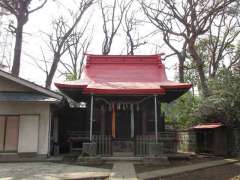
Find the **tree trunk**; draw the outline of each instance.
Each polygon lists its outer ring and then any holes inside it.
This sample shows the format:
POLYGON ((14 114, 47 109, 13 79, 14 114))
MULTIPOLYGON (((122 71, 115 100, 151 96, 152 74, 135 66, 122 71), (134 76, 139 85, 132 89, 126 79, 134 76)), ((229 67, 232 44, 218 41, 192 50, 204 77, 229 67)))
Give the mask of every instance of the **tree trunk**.
POLYGON ((202 93, 204 97, 208 97, 209 95, 209 91, 207 83, 207 80, 205 76, 204 69, 204 64, 202 60, 199 56, 195 48, 195 41, 194 39, 190 39, 188 44, 190 45, 188 46, 190 54, 193 59, 194 63, 196 64, 198 73, 199 75, 201 87, 202 93))
POLYGON ((16 32, 16 36, 14 52, 14 56, 12 69, 11 71, 13 75, 18 76, 19 76, 20 68, 21 54, 22 48, 22 44, 23 28, 24 24, 21 19, 18 19, 17 22, 16 32))
POLYGON ((51 67, 50 71, 46 79, 45 86, 46 88, 50 89, 51 87, 52 81, 54 76, 57 69, 58 64, 60 60, 61 55, 59 54, 61 53, 54 53, 53 63, 51 67))
POLYGON ((192 82, 192 94, 194 98, 195 95, 194 84, 192 82))
POLYGON ((212 65, 212 71, 209 75, 210 80, 211 79, 214 79, 216 75, 218 69, 218 65, 217 64, 213 64, 215 65, 212 65))
POLYGON ((179 60, 179 65, 178 69, 179 73, 178 71, 179 75, 179 80, 182 84, 184 81, 184 65, 185 57, 183 57, 183 56, 179 54, 177 55, 179 60))

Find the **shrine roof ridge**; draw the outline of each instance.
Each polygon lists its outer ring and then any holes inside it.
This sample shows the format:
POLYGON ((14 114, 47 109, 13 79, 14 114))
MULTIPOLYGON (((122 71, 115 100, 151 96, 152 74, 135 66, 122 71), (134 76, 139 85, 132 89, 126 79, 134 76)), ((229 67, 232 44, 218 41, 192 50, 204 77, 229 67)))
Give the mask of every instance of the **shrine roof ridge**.
POLYGON ((86 62, 88 65, 93 64, 162 64, 162 62, 161 55, 163 55, 164 54, 149 55, 101 55, 85 54, 87 55, 87 59, 86 62))

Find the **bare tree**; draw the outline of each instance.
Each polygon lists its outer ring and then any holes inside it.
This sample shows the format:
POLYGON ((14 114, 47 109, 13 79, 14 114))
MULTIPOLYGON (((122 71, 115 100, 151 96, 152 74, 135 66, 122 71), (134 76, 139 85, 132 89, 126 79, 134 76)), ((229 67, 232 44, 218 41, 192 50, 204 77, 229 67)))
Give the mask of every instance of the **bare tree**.
POLYGON ((133 0, 126 9, 126 10, 122 24, 124 32, 125 32, 127 39, 127 54, 130 55, 134 55, 134 51, 141 46, 146 44, 147 42, 143 40, 144 39, 140 37, 138 32, 137 30, 137 26, 138 26, 142 23, 136 18, 136 14, 138 11, 138 9, 135 9, 137 7, 134 7, 134 10, 130 7, 132 7, 133 0))
POLYGON ((150 20, 157 28, 163 32, 166 32, 180 38, 186 40, 187 47, 188 51, 194 62, 199 76, 201 87, 202 92, 203 96, 207 97, 209 95, 209 91, 206 77, 204 71, 204 61, 199 54, 196 47, 196 42, 198 38, 202 35, 206 34, 210 29, 213 22, 220 13, 225 9, 238 0, 219 0, 221 1, 209 0, 204 1, 194 0, 179 1, 173 0, 161 0, 149 3, 148 5, 144 0, 140 2, 145 13, 150 20))
POLYGON ((163 40, 167 46, 171 49, 173 53, 169 53, 171 54, 165 56, 164 59, 166 59, 172 56, 173 56, 177 55, 179 64, 178 65, 178 77, 180 82, 185 82, 184 73, 184 64, 187 57, 187 39, 181 36, 181 34, 185 31, 177 26, 174 26, 175 23, 177 24, 179 23, 174 22, 172 24, 169 22, 172 25, 166 28, 167 24, 167 21, 165 25, 162 21, 166 21, 161 19, 158 20, 158 16, 160 12, 158 12, 158 9, 152 8, 150 4, 148 7, 146 3, 142 1, 141 4, 144 12, 150 21, 154 26, 158 28, 158 29, 162 34, 163 40))
POLYGON ((28 58, 29 56, 35 63, 38 68, 44 73, 47 78, 49 74, 49 64, 51 64, 50 60, 47 60, 46 55, 45 57, 44 50, 43 51, 42 47, 40 47, 41 51, 41 53, 42 57, 40 58, 36 58, 28 54, 28 58), (43 62, 43 66, 42 64, 43 62))
POLYGON ((72 24, 71 25, 62 18, 62 17, 56 20, 53 24, 53 28, 54 32, 50 35, 49 34, 50 47, 53 53, 53 59, 45 84, 46 88, 50 88, 52 83, 53 78, 55 74, 59 63, 63 55, 68 49, 70 40, 74 31, 74 30, 82 19, 84 14, 94 2, 94 0, 81 0, 78 5, 78 11, 77 15, 74 16, 74 20, 72 24))
POLYGON ((236 49, 235 56, 237 56, 233 59, 237 59, 236 63, 235 63, 232 65, 228 67, 231 68, 235 74, 239 75, 240 77, 240 42, 239 41, 237 48, 236 49))
POLYGON ((13 75, 18 76, 19 74, 21 61, 21 57, 23 34, 23 29, 24 25, 28 22, 29 16, 32 13, 40 9, 46 4, 47 0, 42 0, 44 1, 39 3, 37 7, 33 8, 29 8, 34 4, 36 4, 36 1, 30 0, 0 0, 0 7, 4 8, 6 10, 11 14, 15 16, 17 21, 17 24, 15 28, 16 39, 15 40, 14 56, 13 60, 12 73, 13 75))
POLYGON ((173 55, 177 55, 179 63, 178 68, 178 77, 180 82, 185 82, 184 71, 185 70, 184 67, 185 67, 184 64, 187 57, 187 42, 186 40, 182 40, 182 44, 180 48, 177 48, 174 44, 175 41, 172 38, 171 40, 171 36, 172 34, 168 32, 164 32, 163 30, 162 35, 163 33, 163 39, 164 41, 168 46, 174 53, 166 56, 165 59, 173 55))
POLYGON ((119 2, 119 0, 115 0, 113 1, 113 5, 104 5, 103 0, 101 0, 100 3, 100 7, 102 15, 103 23, 104 40, 102 46, 102 54, 104 55, 108 55, 110 52, 114 37, 116 36, 116 34, 118 31, 123 19, 125 12, 131 1, 127 2, 124 0, 123 0, 119 2))
POLYGON ((230 62, 227 68, 230 70, 233 70, 234 71, 238 69, 238 73, 240 76, 240 42, 237 42, 239 43, 235 46, 233 55, 231 56, 230 57, 230 62))
MULTIPOLYGON (((237 9, 238 7, 225 8, 217 17, 213 22, 209 31, 202 37, 197 40, 196 47, 201 58, 205 60, 204 63, 206 77, 211 79, 215 78, 216 75, 220 67, 224 66, 230 69, 238 62, 240 57, 238 52, 239 50, 238 46, 236 46, 236 42, 239 36, 240 32, 239 20, 238 19, 239 13, 237 9)), ((192 72, 195 70, 193 69, 190 71, 192 72)), ((189 64, 188 67, 189 69, 189 64)))
POLYGON ((214 78, 215 77, 220 65, 220 62, 227 58, 229 62, 229 68, 235 64, 238 61, 239 57, 237 57, 235 52, 238 49, 234 47, 234 42, 239 35, 240 33, 240 27, 238 19, 239 13, 230 13, 226 10, 225 10, 219 15, 219 19, 217 22, 213 22, 213 25, 211 26, 209 34, 207 38, 209 43, 205 44, 205 48, 207 47, 209 51, 207 51, 208 53, 208 73, 210 78, 214 78))
POLYGON ((0 64, 4 65, 5 66, 4 69, 5 70, 9 72, 11 71, 12 56, 12 52, 14 33, 9 28, 11 25, 12 21, 7 20, 6 23, 3 19, 3 22, 0 16, 0 29, 1 27, 0 36, 0 50, 1 48, 0 55, 0 64))
POLYGON ((67 42, 67 51, 70 58, 70 62, 69 59, 66 61, 65 62, 62 58, 60 62, 63 66, 65 70, 62 74, 66 76, 66 79, 71 80, 75 80, 80 79, 82 71, 83 63, 85 58, 85 54, 86 54, 92 39, 92 36, 87 37, 83 37, 85 31, 87 26, 86 25, 83 31, 77 31, 75 30, 72 34, 71 38, 67 42))

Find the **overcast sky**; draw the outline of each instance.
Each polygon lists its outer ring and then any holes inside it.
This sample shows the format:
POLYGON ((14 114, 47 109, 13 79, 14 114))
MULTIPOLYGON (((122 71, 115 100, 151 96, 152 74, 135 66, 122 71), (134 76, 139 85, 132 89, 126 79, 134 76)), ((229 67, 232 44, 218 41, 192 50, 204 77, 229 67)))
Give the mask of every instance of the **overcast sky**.
MULTIPOLYGON (((20 76, 24 78, 44 86, 45 74, 39 69, 33 59, 41 60, 41 46, 43 49, 48 59, 52 59, 52 55, 49 50, 46 44, 47 38, 46 33, 51 33, 51 22, 53 19, 62 15, 66 17, 68 16, 68 9, 74 10, 75 6, 70 4, 71 0, 61 0, 62 5, 51 0, 49 0, 45 6, 40 10, 30 15, 28 23, 24 26, 24 33, 22 59, 22 63, 20 71, 20 76)), ((84 21, 90 19, 91 21, 89 24, 89 33, 93 31, 93 38, 89 48, 88 53, 95 54, 101 54, 101 47, 103 39, 102 24, 101 13, 99 12, 98 5, 96 4, 88 10, 84 17, 84 21)), ((167 54, 171 52, 165 47, 161 45, 163 44, 160 34, 158 34, 150 38, 146 38, 147 44, 138 49, 135 54, 155 54, 156 52, 156 45, 161 46, 161 47, 157 52, 160 53, 165 53, 167 54)), ((114 40, 112 49, 110 54, 126 54, 125 43, 125 37, 120 28, 120 31, 117 36, 114 40)), ((167 69, 167 74, 170 80, 174 80, 175 70, 175 65, 177 62, 176 56, 175 58, 170 58, 166 61, 164 63, 167 69)), ((156 29, 151 24, 146 24, 143 26, 139 26, 136 35, 143 37, 156 29)), ((59 77, 58 74, 55 77, 54 81, 59 81, 64 80, 64 77, 59 77)), ((135 13, 139 20, 140 19, 144 20, 144 16, 140 13, 135 13)), ((63 57, 67 60, 67 56, 63 57)))

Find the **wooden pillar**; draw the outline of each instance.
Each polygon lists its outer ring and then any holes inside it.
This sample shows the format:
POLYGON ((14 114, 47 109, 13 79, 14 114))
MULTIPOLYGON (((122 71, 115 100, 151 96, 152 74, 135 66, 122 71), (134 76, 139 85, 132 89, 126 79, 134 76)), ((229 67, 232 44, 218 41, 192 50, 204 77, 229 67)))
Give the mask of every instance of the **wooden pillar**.
POLYGON ((147 122, 146 117, 147 119, 146 114, 146 110, 144 106, 143 105, 142 112, 142 134, 145 135, 146 133, 146 120, 147 122))
POLYGON ((130 105, 131 113, 131 138, 134 138, 134 105, 132 104, 130 105))
POLYGON ((159 132, 164 132, 165 130, 165 121, 163 115, 162 117, 161 108, 161 102, 159 98, 158 99, 157 103, 158 105, 157 109, 158 111, 158 116, 159 128, 159 132))
POLYGON ((155 119, 155 142, 157 145, 158 141, 158 112, 157 108, 158 110, 157 96, 158 95, 154 95, 154 113, 155 117, 154 115, 155 119))
POLYGON ((54 143, 58 143, 59 133, 59 119, 56 117, 54 117, 53 120, 53 129, 52 127, 53 131, 53 139, 54 143))
POLYGON ((106 129, 105 131, 106 127, 106 110, 104 106, 102 105, 100 110, 101 112, 101 135, 105 135, 106 129))
POLYGON ((90 111, 90 142, 92 142, 92 138, 93 124, 93 102, 94 98, 93 100, 93 94, 91 94, 91 98, 90 111))

